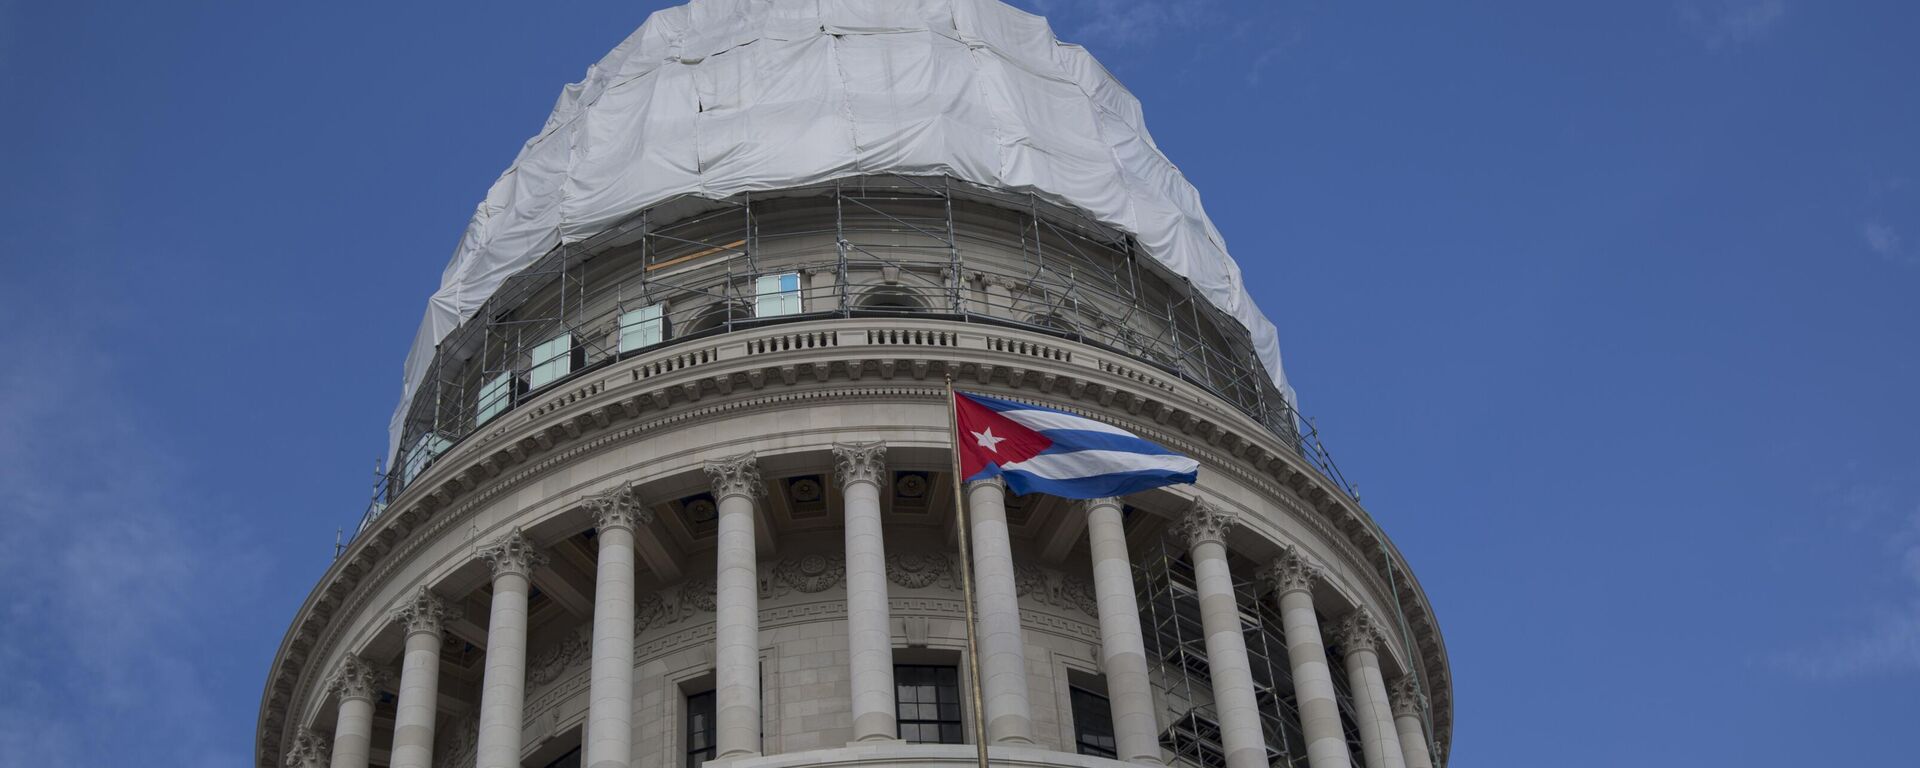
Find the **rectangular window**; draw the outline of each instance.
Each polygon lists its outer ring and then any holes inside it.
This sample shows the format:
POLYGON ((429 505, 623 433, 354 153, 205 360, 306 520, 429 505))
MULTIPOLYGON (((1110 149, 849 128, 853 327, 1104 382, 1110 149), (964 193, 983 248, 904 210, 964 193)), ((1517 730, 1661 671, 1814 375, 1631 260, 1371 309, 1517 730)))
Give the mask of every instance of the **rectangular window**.
POLYGON ((619 319, 619 351, 625 353, 661 343, 665 337, 665 322, 661 305, 654 304, 623 313, 619 319))
POLYGON ((755 316, 760 318, 799 314, 802 310, 799 277, 798 273, 785 273, 759 277, 756 282, 755 316))
POLYGON ((713 690, 702 693, 688 695, 686 699, 686 768, 695 768, 715 758, 717 753, 716 694, 713 690))
POLYGON ((931 743, 954 744, 964 743, 957 669, 953 666, 915 665, 896 665, 894 669, 899 738, 910 743, 931 743))
POLYGON ((505 372, 488 381, 479 391, 475 419, 475 426, 484 424, 507 409, 511 404, 513 373, 505 372))
POLYGON ((534 347, 532 357, 532 366, 529 378, 529 387, 536 389, 564 377, 572 371, 572 352, 573 342, 571 333, 563 333, 558 337, 534 347))
POLYGON ((581 761, 582 759, 581 748, 577 747, 567 753, 547 764, 544 768, 581 768, 581 761))
POLYGON ((1076 737, 1076 749, 1079 754, 1113 758, 1117 757, 1117 747, 1111 713, 1109 698, 1078 687, 1071 687, 1070 692, 1071 707, 1076 737))

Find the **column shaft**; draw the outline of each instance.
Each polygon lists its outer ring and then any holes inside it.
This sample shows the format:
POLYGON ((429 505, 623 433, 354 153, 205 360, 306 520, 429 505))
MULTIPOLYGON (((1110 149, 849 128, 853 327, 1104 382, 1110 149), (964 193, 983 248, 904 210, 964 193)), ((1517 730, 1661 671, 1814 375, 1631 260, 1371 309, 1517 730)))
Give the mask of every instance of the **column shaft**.
POLYGON ((475 768, 519 768, 522 754, 530 573, 548 561, 516 527, 501 539, 476 551, 476 556, 491 568, 493 593, 489 615, 485 667, 482 684, 475 768))
POLYGON ((391 754, 391 768, 430 768, 433 749, 442 639, 436 622, 431 631, 409 632, 406 638, 391 754))
POLYGON ((490 609, 476 753, 476 768, 519 768, 523 738, 522 727, 525 686, 529 583, 528 575, 516 572, 497 572, 493 580, 493 595, 490 609))
POLYGON ((632 728, 634 656, 635 564, 634 531, 630 524, 612 524, 604 518, 598 528, 598 555, 593 613, 587 737, 584 764, 589 768, 628 768, 632 758, 632 728))
POLYGON ((330 768, 366 768, 369 764, 372 733, 373 705, 371 698, 349 697, 341 700, 338 711, 330 764, 330 768))
POLYGON ((1144 765, 1161 766, 1158 733, 1132 571, 1118 499, 1089 500, 1086 507, 1096 602, 1101 633, 1102 668, 1105 675, 1117 745, 1117 759, 1144 765))
POLYGON ((1395 714, 1395 724, 1406 768, 1432 768, 1433 764, 1429 751, 1421 719, 1417 713, 1408 712, 1395 714))
POLYGON ((881 516, 877 446, 836 446, 843 481, 847 619, 854 742, 892 740, 898 736, 893 675, 893 658, 884 545, 881 516))
POLYGON ((967 490, 971 520, 977 608, 978 642, 988 741, 995 744, 1033 744, 1024 641, 1021 627, 1015 571, 1004 505, 1004 485, 996 479, 971 483, 967 490))
POLYGON ((1366 768, 1405 768, 1403 753, 1399 744, 1387 691, 1377 656, 1378 632, 1369 614, 1362 609, 1350 614, 1341 627, 1341 640, 1345 653, 1345 660, 1366 768))
POLYGON ((373 669, 357 656, 348 655, 329 683, 329 688, 339 701, 330 764, 331 768, 367 768, 370 759, 373 722, 373 707, 377 676, 373 669))
POLYGON ((1340 718, 1335 689, 1311 595, 1304 589, 1287 590, 1279 597, 1285 637, 1310 768, 1349 768, 1350 756, 1340 718))
POLYGON ((716 711, 718 756, 722 758, 758 754, 761 731, 757 567, 753 501, 749 496, 735 494, 723 497, 718 501, 716 605, 716 711))
POLYGON ((1264 768, 1268 765, 1264 735, 1260 722, 1248 655, 1225 547, 1219 539, 1193 541, 1191 548, 1216 712, 1219 719, 1228 768, 1264 768))

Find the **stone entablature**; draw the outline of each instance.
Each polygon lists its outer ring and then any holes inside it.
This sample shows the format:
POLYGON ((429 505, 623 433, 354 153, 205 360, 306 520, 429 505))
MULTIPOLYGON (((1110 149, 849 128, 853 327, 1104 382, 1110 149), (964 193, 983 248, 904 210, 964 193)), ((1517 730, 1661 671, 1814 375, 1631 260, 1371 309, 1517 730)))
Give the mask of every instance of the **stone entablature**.
MULTIPOLYGON (((1187 392, 1183 407, 1179 381, 1148 386, 1113 371, 1097 350, 1034 334, 1027 349, 1073 347, 1073 355, 1023 353, 1005 341, 1022 333, 998 328, 975 331, 931 321, 876 321, 863 319, 794 324, 759 333, 739 332, 718 341, 716 349, 759 342, 766 351, 735 357, 716 352, 704 361, 656 373, 658 360, 643 357, 603 371, 547 408, 525 407, 502 419, 497 431, 467 441, 442 458, 359 537, 311 595, 281 650, 266 697, 280 700, 279 717, 270 722, 264 705, 262 726, 268 733, 287 734, 289 710, 311 710, 314 658, 338 658, 342 638, 365 635, 361 614, 382 608, 368 603, 423 547, 458 533, 473 514, 555 468, 681 426, 770 410, 849 401, 938 403, 943 395, 933 378, 949 368, 974 379, 967 386, 1017 398, 1035 398, 1126 427, 1201 459, 1209 472, 1243 485, 1266 502, 1241 522, 1271 542, 1290 537, 1268 521, 1279 514, 1310 530, 1339 579, 1353 579, 1377 611, 1392 611, 1370 520, 1351 501, 1303 464, 1263 428, 1233 410, 1209 406, 1203 393, 1187 392), (947 344, 869 344, 871 354, 843 357, 823 366, 798 360, 819 357, 819 349, 785 351, 763 342, 800 333, 871 337, 878 326, 930 333, 937 327, 947 344)), ((1436 730, 1445 735, 1450 718, 1450 690, 1441 642, 1419 590, 1394 552, 1395 574, 1419 651, 1411 657, 1430 682, 1436 730)), ((1388 627, 1387 651, 1403 654, 1396 627, 1388 627)), ((263 737, 263 748, 280 740, 263 737)))

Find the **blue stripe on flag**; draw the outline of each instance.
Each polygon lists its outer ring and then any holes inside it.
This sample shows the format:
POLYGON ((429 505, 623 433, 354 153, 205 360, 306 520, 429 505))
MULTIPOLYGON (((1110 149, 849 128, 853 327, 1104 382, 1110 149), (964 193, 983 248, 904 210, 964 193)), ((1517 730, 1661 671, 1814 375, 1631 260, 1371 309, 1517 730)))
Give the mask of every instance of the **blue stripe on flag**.
POLYGON ((1044 493, 1058 497, 1082 499, 1123 496, 1141 491, 1173 484, 1195 482, 1197 473, 1166 470, 1149 470, 1067 479, 1045 478, 1022 470, 1006 470, 1001 473, 1010 491, 1015 494, 1044 493))
POLYGON ((1101 450, 1156 455, 1182 455, 1175 451, 1133 435, 1123 435, 1111 433, 1074 430, 1048 430, 1041 433, 1053 441, 1053 445, 1044 451, 1041 455, 1088 450, 1101 450))

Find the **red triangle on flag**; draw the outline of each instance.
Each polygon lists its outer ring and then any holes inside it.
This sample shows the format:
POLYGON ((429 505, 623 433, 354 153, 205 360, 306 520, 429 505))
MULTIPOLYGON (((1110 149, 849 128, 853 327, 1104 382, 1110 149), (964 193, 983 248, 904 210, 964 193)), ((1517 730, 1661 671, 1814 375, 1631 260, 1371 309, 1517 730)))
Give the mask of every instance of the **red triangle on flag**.
POLYGON ((989 468, 1027 460, 1049 448, 1053 441, 1036 431, 1011 420, 964 394, 955 392, 955 407, 958 430, 957 438, 962 480, 973 480, 989 468))

